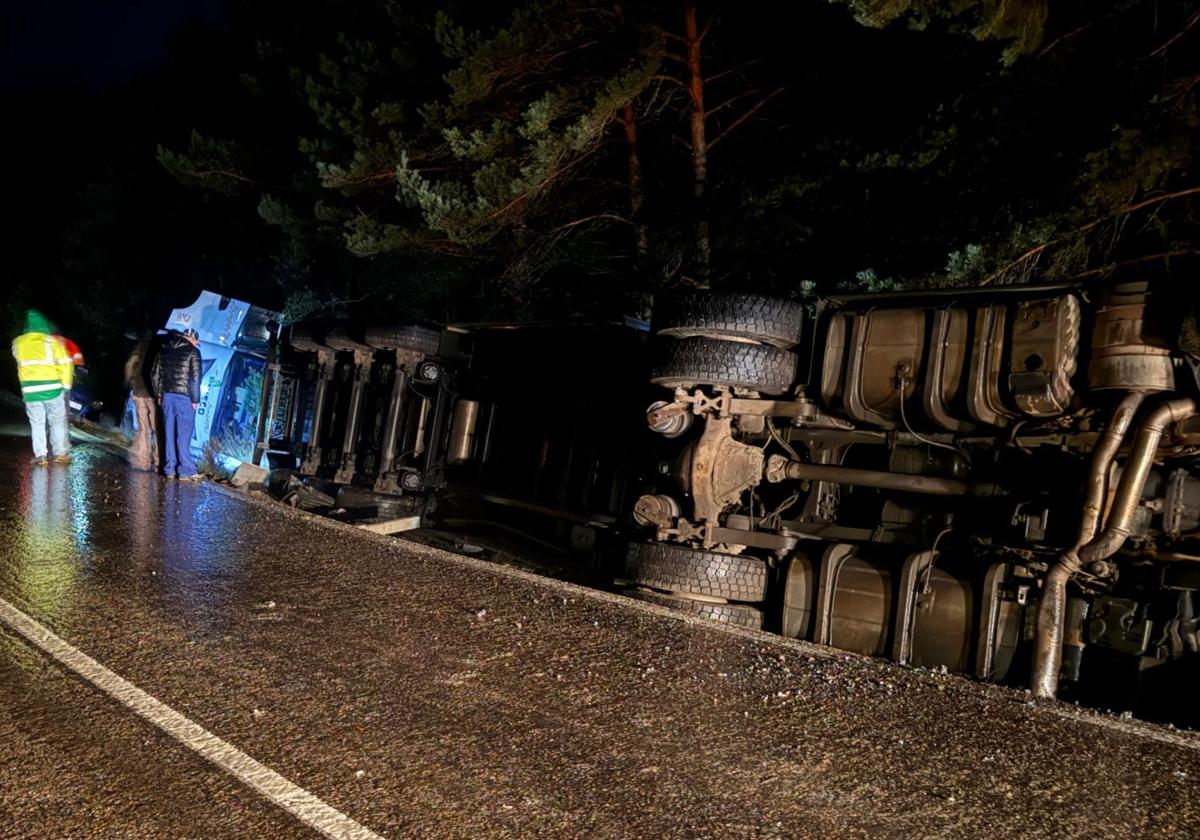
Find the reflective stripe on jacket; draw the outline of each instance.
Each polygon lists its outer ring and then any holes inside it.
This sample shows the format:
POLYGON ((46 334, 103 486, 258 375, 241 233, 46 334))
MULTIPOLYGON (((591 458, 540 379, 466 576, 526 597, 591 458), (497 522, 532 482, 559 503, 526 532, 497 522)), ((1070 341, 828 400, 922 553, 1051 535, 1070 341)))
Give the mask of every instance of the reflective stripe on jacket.
POLYGON ((40 333, 26 333, 19 336, 13 341, 12 350, 17 363, 19 380, 25 402, 35 402, 48 400, 58 397, 72 386, 73 378, 73 362, 61 342, 51 335, 40 333))

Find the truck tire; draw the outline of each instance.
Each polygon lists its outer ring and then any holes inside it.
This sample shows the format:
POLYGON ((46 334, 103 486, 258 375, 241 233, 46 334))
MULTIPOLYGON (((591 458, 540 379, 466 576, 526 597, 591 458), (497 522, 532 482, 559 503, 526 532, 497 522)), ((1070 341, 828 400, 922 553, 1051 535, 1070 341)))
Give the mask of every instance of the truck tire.
POLYGON ((734 626, 750 629, 761 629, 763 625, 763 611, 755 607, 738 604, 727 604, 694 600, 686 598, 672 596, 643 589, 635 589, 624 592, 629 597, 667 607, 694 616, 734 626))
POLYGON ((377 505, 378 501, 375 493, 368 489, 352 485, 343 485, 336 490, 336 503, 338 507, 349 509, 373 508, 377 505))
POLYGON ((651 383, 668 387, 689 387, 702 384, 745 388, 768 394, 782 394, 792 386, 796 377, 797 357, 789 351, 765 345, 700 338, 687 338, 682 340, 659 342, 651 372, 651 383))
POLYGON ((682 595, 699 595, 751 603, 762 602, 766 596, 768 573, 766 562, 755 557, 706 551, 665 543, 632 543, 629 548, 631 566, 635 564, 634 579, 639 585, 682 595))
POLYGON ((345 328, 336 327, 328 330, 324 337, 324 344, 335 351, 348 352, 369 351, 373 348, 351 336, 345 328))
POLYGON ((301 352, 317 352, 326 349, 321 343, 317 341, 310 328, 300 326, 296 326, 291 329, 288 344, 294 349, 301 352))
POLYGON ((440 333, 436 330, 414 325, 406 325, 392 328, 369 328, 365 335, 365 343, 376 349, 389 350, 410 350, 432 355, 437 353, 440 345, 440 333))
POLYGON ((805 309, 801 303, 752 294, 694 292, 667 298, 656 309, 654 322, 657 334, 679 338, 694 337, 749 340, 785 349, 795 346, 800 341, 805 309))

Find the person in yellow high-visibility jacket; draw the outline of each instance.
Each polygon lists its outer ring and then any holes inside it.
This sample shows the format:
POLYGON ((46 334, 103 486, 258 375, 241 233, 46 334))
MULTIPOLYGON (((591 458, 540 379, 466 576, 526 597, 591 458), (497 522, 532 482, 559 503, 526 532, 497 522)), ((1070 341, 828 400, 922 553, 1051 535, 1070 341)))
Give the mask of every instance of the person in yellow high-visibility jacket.
POLYGON ((12 348, 27 414, 30 423, 35 465, 49 464, 49 452, 47 446, 47 426, 49 429, 49 445, 56 463, 70 463, 68 429, 64 393, 69 392, 73 382, 73 360, 57 337, 49 321, 37 310, 29 310, 26 315, 25 331, 13 341, 12 348))

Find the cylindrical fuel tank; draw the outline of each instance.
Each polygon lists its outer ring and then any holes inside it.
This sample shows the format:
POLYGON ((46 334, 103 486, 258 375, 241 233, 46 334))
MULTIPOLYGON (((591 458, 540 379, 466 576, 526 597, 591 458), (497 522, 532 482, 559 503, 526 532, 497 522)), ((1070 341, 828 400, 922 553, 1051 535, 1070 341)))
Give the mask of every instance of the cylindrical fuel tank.
POLYGON ((1095 390, 1115 389, 1126 390, 1169 391, 1174 389, 1173 367, 1168 344, 1156 331, 1151 319, 1147 317, 1151 294, 1146 281, 1115 283, 1103 297, 1096 311, 1088 376, 1089 387, 1095 390))
POLYGON ((460 399, 455 404, 451 428, 448 462, 455 465, 464 463, 470 459, 476 428, 479 408, 479 404, 476 400, 460 399))

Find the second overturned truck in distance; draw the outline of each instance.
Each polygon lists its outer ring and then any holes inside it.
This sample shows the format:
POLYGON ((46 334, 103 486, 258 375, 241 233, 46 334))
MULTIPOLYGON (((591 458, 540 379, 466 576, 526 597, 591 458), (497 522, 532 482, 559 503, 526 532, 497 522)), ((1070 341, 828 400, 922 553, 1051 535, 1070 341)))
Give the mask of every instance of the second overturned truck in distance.
POLYGON ((647 412, 648 424, 668 449, 659 466, 659 485, 637 501, 634 516, 650 535, 629 550, 630 595, 730 623, 770 629, 840 648, 1030 686, 1037 695, 1055 696, 1061 683, 1081 695, 1117 686, 1123 704, 1195 705, 1200 655, 1200 426, 1193 294, 1130 281, 1099 286, 1034 286, 839 297, 812 307, 753 295, 696 293, 675 299, 656 311, 657 352, 650 381, 666 390, 647 412))

